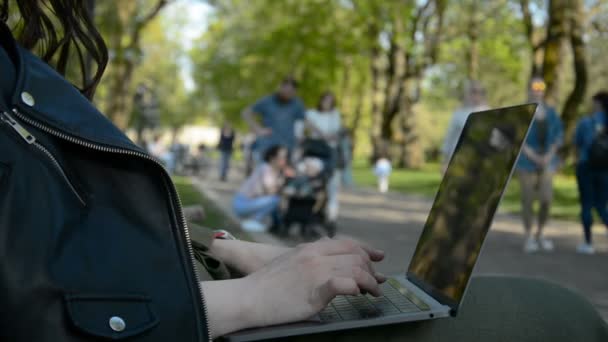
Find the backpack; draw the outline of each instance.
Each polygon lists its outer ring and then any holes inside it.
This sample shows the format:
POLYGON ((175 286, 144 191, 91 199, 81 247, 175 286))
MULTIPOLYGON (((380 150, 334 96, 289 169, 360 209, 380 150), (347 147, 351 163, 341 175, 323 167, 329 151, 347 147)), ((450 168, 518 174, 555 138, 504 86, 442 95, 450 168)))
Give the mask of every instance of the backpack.
MULTIPOLYGON (((597 170, 608 171, 608 133, 605 127, 600 129, 596 129, 596 133, 594 137, 590 148, 589 155, 589 163, 592 168, 597 170)), ((598 127, 598 124, 595 125, 598 127)))

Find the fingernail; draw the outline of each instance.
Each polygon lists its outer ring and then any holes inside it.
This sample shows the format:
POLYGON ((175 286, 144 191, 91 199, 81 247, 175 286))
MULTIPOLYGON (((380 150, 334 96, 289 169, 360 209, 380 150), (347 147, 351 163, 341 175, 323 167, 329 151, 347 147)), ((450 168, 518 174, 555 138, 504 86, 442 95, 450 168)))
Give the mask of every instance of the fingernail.
POLYGON ((386 279, 386 277, 383 273, 377 272, 375 274, 376 279, 377 278, 386 279))

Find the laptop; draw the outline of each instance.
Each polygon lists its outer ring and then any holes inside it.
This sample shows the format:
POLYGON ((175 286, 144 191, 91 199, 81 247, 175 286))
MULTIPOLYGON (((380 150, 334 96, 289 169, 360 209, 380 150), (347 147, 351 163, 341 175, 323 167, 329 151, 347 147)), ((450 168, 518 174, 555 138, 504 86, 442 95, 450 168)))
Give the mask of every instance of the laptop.
POLYGON ((525 104, 513 107, 494 109, 470 114, 466 122, 437 193, 409 266, 405 274, 391 277, 381 287, 384 296, 376 298, 369 295, 349 296, 338 296, 320 313, 306 321, 290 324, 245 330, 226 336, 228 341, 251 341, 383 325, 456 316, 468 286, 470 278, 503 193, 506 187, 536 111, 537 104, 525 104))

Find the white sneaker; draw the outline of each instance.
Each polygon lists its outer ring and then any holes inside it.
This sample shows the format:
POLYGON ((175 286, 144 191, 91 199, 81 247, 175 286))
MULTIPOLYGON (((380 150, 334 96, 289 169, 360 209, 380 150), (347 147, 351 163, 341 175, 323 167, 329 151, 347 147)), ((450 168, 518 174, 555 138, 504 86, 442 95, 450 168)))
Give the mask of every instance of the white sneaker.
POLYGON ((541 248, 545 251, 553 251, 554 249, 554 245, 552 240, 547 239, 543 237, 542 237, 538 239, 538 242, 541 248))
POLYGON ((262 223, 258 221, 251 219, 246 219, 241 222, 241 228, 246 231, 251 232, 265 232, 266 230, 266 226, 262 223))
POLYGON ((576 251, 581 254, 592 255, 596 252, 595 251, 594 247, 590 244, 586 243, 582 243, 577 247, 576 251))
POLYGON ((524 248, 523 249, 525 253, 533 253, 538 251, 540 247, 539 248, 539 244, 535 237, 531 237, 533 236, 527 238, 524 244, 524 248))

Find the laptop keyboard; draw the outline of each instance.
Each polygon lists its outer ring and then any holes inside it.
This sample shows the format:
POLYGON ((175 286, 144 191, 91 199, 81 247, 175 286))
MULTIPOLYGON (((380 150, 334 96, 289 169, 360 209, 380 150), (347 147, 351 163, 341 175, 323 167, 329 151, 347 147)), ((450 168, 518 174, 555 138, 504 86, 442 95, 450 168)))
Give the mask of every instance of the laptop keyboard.
POLYGON ((383 296, 379 297, 374 297, 370 295, 348 296, 338 296, 322 311, 318 315, 323 322, 328 322, 352 320, 371 318, 407 313, 411 313, 430 310, 430 307, 420 299, 410 290, 402 286, 399 282, 394 279, 390 279, 380 286, 383 292, 383 296))

